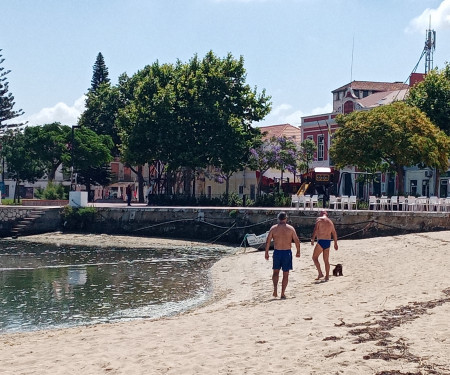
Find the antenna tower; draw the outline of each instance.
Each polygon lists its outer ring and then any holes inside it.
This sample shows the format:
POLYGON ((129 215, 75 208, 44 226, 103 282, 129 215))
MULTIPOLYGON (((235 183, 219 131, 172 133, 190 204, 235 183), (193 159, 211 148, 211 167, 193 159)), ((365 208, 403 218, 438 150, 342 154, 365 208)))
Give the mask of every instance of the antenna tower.
POLYGON ((429 73, 429 71, 433 69, 433 54, 435 49, 436 41, 436 32, 433 30, 431 30, 431 16, 430 18, 430 24, 429 28, 426 32, 426 38, 425 45, 423 53, 426 56, 425 61, 425 74, 429 73))

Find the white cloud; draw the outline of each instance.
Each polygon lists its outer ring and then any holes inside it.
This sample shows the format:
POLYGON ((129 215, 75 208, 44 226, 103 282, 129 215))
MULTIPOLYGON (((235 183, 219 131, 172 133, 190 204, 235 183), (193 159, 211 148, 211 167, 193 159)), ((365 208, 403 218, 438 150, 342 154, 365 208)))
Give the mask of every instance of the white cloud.
POLYGON ((36 113, 29 116, 24 120, 28 121, 28 125, 40 125, 47 124, 55 122, 59 122, 64 125, 74 125, 77 123, 78 119, 81 114, 85 109, 85 101, 86 97, 83 95, 75 101, 72 106, 67 105, 66 103, 60 102, 53 106, 54 107, 44 108, 37 113, 36 113))
POLYGON ((430 15, 431 17, 431 29, 441 29, 450 28, 450 0, 443 0, 438 8, 434 9, 426 8, 421 15, 417 17, 410 21, 409 25, 404 31, 408 33, 421 32, 421 33, 428 29, 430 25, 430 15))
POLYGON ((330 103, 329 103, 322 107, 317 107, 315 108, 309 113, 306 115, 313 115, 322 114, 331 113, 333 109, 333 105, 330 103))
POLYGON ((331 113, 333 108, 332 104, 329 103, 322 107, 317 107, 308 112, 293 108, 292 105, 286 104, 282 104, 275 107, 268 116, 264 120, 254 125, 258 126, 263 126, 284 124, 288 123, 295 126, 301 126, 301 117, 305 116, 321 114, 331 113))
POLYGON ((287 104, 281 104, 273 109, 271 113, 274 116, 278 116, 282 113, 286 111, 291 109, 292 107, 291 105, 287 104))

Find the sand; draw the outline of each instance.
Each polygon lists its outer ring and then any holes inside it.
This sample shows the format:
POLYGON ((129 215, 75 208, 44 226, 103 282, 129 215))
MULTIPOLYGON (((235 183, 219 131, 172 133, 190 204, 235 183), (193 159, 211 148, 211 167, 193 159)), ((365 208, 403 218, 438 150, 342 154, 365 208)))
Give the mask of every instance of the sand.
MULTIPOLYGON (((215 294, 207 305, 174 317, 19 334, 1 334, 0 373, 5 374, 272 374, 450 374, 450 283, 448 277, 450 266, 450 231, 356 240, 341 240, 338 251, 331 250, 331 263, 342 263, 344 276, 331 278, 328 282, 315 282, 316 271, 311 259, 312 249, 309 243, 302 243, 301 259, 295 258, 285 300, 272 298, 271 261, 265 261, 263 252, 240 251, 217 262, 211 270, 215 294)), ((81 236, 85 241, 107 241, 116 237, 81 236)), ((129 237, 125 242, 132 245, 129 237)))

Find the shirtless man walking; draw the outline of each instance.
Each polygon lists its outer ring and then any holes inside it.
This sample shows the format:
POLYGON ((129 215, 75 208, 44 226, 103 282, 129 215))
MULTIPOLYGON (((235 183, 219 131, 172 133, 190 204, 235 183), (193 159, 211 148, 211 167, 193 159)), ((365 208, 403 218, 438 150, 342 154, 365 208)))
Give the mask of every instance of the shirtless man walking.
POLYGON ((291 225, 287 224, 287 216, 285 212, 280 212, 277 217, 279 223, 271 227, 266 241, 265 252, 265 259, 269 261, 269 249, 272 239, 274 241, 273 264, 273 274, 272 278, 274 287, 273 296, 278 297, 277 290, 280 269, 283 269, 283 274, 281 294, 281 299, 286 299, 285 292, 288 282, 289 272, 292 268, 292 253, 291 249, 292 241, 294 241, 297 250, 296 257, 300 257, 300 242, 295 230, 291 225))
POLYGON ((318 271, 318 277, 314 280, 319 280, 324 276, 321 270, 320 264, 318 258, 323 251, 323 258, 325 265, 325 272, 326 270, 325 281, 329 280, 329 275, 330 267, 329 260, 330 246, 333 237, 335 250, 338 250, 337 235, 333 222, 328 218, 327 211, 323 210, 320 213, 320 217, 316 221, 315 227, 311 239, 311 244, 313 247, 316 236, 317 238, 317 243, 314 249, 312 258, 316 267, 318 271))

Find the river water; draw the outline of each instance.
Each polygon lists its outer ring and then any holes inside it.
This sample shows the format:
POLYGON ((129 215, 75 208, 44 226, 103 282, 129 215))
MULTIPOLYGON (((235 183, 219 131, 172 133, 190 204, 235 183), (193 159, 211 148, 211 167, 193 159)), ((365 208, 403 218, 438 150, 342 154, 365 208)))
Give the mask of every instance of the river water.
POLYGON ((62 245, 61 246, 23 242, 19 240, 0 240, 0 332, 20 332, 44 329, 50 329, 144 318, 155 318, 176 314, 196 306, 207 300, 210 293, 209 271, 212 264, 233 250, 221 247, 178 247, 161 250, 150 248, 143 249, 103 248, 62 245))

